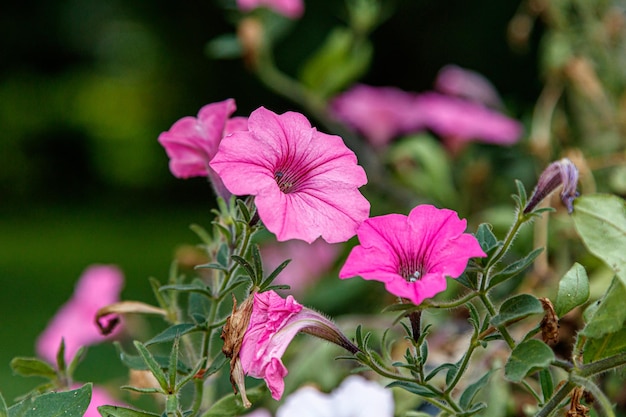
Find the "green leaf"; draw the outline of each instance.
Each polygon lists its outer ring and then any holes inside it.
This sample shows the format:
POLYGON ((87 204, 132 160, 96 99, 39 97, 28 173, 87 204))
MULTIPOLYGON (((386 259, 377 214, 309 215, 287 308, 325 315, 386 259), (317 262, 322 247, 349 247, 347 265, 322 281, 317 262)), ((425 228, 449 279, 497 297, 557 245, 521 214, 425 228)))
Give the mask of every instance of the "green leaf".
POLYGON ((224 34, 216 37, 207 43, 205 47, 205 52, 211 59, 233 59, 240 58, 243 54, 243 49, 239 40, 235 34, 229 34, 224 34))
MULTIPOLYGON (((134 344, 138 352, 147 366, 154 376, 159 383, 160 387, 166 392, 168 385, 167 380, 162 368, 159 364, 154 357, 142 343, 138 341, 134 341, 134 344)), ((168 362, 169 364, 169 357, 168 362)))
POLYGON ((159 415, 151 413, 144 411, 135 410, 127 408, 116 406, 107 405, 103 406, 99 406, 97 409, 102 417, 159 417, 159 415))
POLYGON ((195 282, 191 284, 180 284, 166 285, 161 287, 159 291, 172 290, 182 292, 193 292, 203 294, 207 296, 211 297, 212 295, 210 291, 206 285, 200 284, 199 282, 195 282))
POLYGON ((534 372, 548 367, 555 358, 554 354, 551 348, 541 341, 534 339, 530 339, 521 343, 514 348, 505 366, 505 374, 506 378, 513 382, 520 382, 528 375, 534 372))
POLYGON ((589 284, 586 272, 582 265, 575 263, 563 277, 560 281, 555 304, 555 311, 558 317, 561 317, 576 307, 586 302, 589 297, 589 284))
POLYGON ((434 392, 427 387, 414 382, 400 381, 394 381, 386 386, 386 388, 399 387, 407 391, 420 396, 430 398, 438 396, 439 394, 434 392))
POLYGON ((265 290, 275 279, 287 266, 291 261, 291 259, 288 259, 281 263, 275 270, 271 272, 265 280, 260 284, 261 291, 265 290))
POLYGON ((463 409, 467 409, 469 407, 477 393, 487 384, 491 375, 493 371, 489 371, 479 379, 467 387, 461 396, 459 400, 459 404, 463 409))
POLYGON ((372 45, 366 40, 357 38, 350 30, 343 28, 336 28, 328 34, 325 42, 304 65, 299 78, 308 88, 325 97, 330 97, 362 76, 367 69, 371 60, 373 53, 372 45))
POLYGON ((492 250, 498 247, 499 243, 496 237, 492 231, 492 225, 485 223, 483 223, 478 226, 475 236, 479 243, 483 251, 488 254, 492 250))
MULTIPOLYGON (((201 417, 230 417, 243 415, 249 410, 244 407, 239 394, 232 394, 232 393, 217 401, 210 409, 201 415, 201 417)), ((265 384, 261 384, 249 390, 246 390, 246 394, 251 403, 257 402, 263 398, 266 395, 267 391, 265 384)))
POLYGON ((508 279, 513 277, 524 271, 528 267, 530 266, 543 250, 543 248, 537 248, 531 252, 523 258, 517 261, 512 263, 502 270, 494 274, 491 279, 489 284, 489 288, 492 288, 508 279))
POLYGON ((583 362, 586 363, 594 362, 598 360, 612 356, 626 351, 626 328, 623 328, 616 332, 608 334, 601 338, 589 339, 585 345, 583 356, 583 362))
POLYGON ((623 326, 626 316, 626 308, 624 308, 624 300, 626 300, 626 287, 619 278, 614 277, 613 280, 604 297, 591 316, 588 322, 582 330, 581 334, 589 338, 599 338, 607 334, 619 331, 623 326))
POLYGON ((544 402, 547 402, 552 395, 554 390, 554 385, 552 375, 549 369, 542 369, 539 374, 539 378, 540 384, 542 391, 544 402))
POLYGON ((53 392, 34 397, 30 397, 14 405, 8 409, 8 417, 82 417, 87 409, 91 400, 92 384, 84 384, 81 388, 72 391, 58 392, 53 392))
POLYGON ((252 282, 257 282, 257 279, 256 272, 250 263, 244 258, 238 255, 232 255, 231 258, 234 261, 241 267, 245 270, 247 275, 251 278, 252 282))
POLYGON ((56 370, 48 363, 38 358, 20 357, 15 357, 10 363, 12 370, 16 373, 22 376, 34 376, 43 377, 54 381, 57 377, 56 370))
POLYGON ((153 344, 167 342, 171 341, 180 336, 196 331, 203 330, 193 323, 181 323, 169 327, 148 341, 145 342, 145 345, 148 346, 153 344))
POLYGON ((600 194, 578 197, 574 202, 574 211, 572 215, 576 229, 589 251, 607 264, 618 276, 624 285, 626 285, 626 240, 626 204, 624 200, 614 195, 600 194))
POLYGON ((496 327, 517 321, 534 314, 543 314, 544 312, 541 302, 534 296, 527 294, 519 294, 504 301, 498 314, 491 319, 491 324, 496 327))

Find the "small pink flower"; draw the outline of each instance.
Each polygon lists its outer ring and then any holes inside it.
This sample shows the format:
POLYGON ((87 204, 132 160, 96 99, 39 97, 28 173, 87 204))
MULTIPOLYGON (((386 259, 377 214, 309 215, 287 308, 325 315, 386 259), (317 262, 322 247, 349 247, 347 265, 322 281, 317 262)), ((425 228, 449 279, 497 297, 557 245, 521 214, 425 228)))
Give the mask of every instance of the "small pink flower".
MULTIPOLYGON (((67 362, 72 359, 80 347, 100 343, 109 338, 102 336, 95 322, 95 315, 100 308, 118 301, 123 284, 123 275, 117 267, 109 265, 94 265, 85 270, 78 282, 74 293, 70 300, 57 312, 37 341, 36 348, 38 355, 51 363, 56 363, 56 354, 63 338, 65 345, 65 358, 67 362)), ((116 335, 119 331, 110 336, 116 335)))
POLYGON ((444 138, 457 143, 475 140, 482 142, 500 145, 512 145, 519 140, 523 132, 521 124, 517 121, 475 102, 459 98, 447 96, 432 92, 419 95, 414 104, 413 109, 424 121, 425 126, 444 138))
POLYGON ((365 136, 372 145, 376 147, 384 146, 400 134, 423 129, 423 122, 421 116, 413 110, 416 94, 407 92, 394 87, 375 87, 362 85, 357 85, 333 99, 331 106, 331 111, 337 119, 346 123, 365 136))
POLYGON ((270 273, 288 258, 292 260, 272 283, 276 285, 286 284, 290 286, 290 292, 294 294, 301 294, 331 268, 339 253, 341 247, 337 244, 331 244, 319 239, 311 244, 297 240, 292 240, 280 243, 274 242, 264 242, 260 249, 265 269, 270 273))
POLYGON ((220 179, 210 167, 209 162, 215 155, 223 137, 237 130, 245 130, 247 126, 246 119, 241 117, 229 118, 236 109, 235 101, 231 98, 221 102, 211 103, 201 108, 197 118, 188 116, 179 120, 167 131, 160 134, 158 140, 165 149, 170 159, 170 170, 175 177, 184 179, 191 177, 204 176, 210 179, 219 195, 225 198, 230 197, 220 179))
POLYGON ((302 114, 291 112, 278 115, 262 107, 253 112, 248 119, 248 131, 238 131, 224 138, 220 144, 218 152, 210 164, 219 175, 229 191, 236 195, 254 195, 259 216, 269 231, 273 232, 279 241, 298 239, 311 243, 320 236, 329 243, 343 242, 354 236, 357 226, 368 217, 370 205, 357 189, 367 182, 365 171, 358 165, 355 154, 347 148, 340 137, 318 132, 302 114))
POLYGON ((352 375, 345 379, 339 387, 329 394, 323 393, 312 387, 304 387, 291 394, 277 411, 277 417, 289 417, 293 416, 304 417, 392 417, 394 413, 394 404, 392 392, 377 383, 358 376, 352 375))
POLYGON ((435 88, 436 90, 449 96, 455 96, 467 99, 495 108, 502 108, 502 102, 498 93, 490 81, 480 74, 476 72, 453 65, 445 65, 438 73, 435 82, 435 88))
POLYGON ((303 0, 237 0, 237 4, 240 10, 247 12, 260 7, 266 7, 282 15, 291 19, 296 19, 301 17, 304 12, 304 5, 303 0))
POLYGON ((247 329, 244 334, 239 355, 239 359, 244 373, 254 378, 264 378, 273 398, 277 400, 281 398, 284 390, 284 378, 287 374, 287 368, 282 364, 281 358, 292 339, 300 331, 314 335, 339 345, 354 353, 358 350, 338 329, 335 324, 322 315, 299 304, 289 295, 285 300, 273 291, 254 294, 253 306, 247 329))
POLYGON ((430 205, 421 205, 414 208, 408 215, 392 214, 370 218, 361 224, 357 233, 361 244, 353 248, 339 274, 342 279, 353 277, 358 275, 367 280, 377 280, 384 283, 387 291, 399 297, 408 299, 417 305, 427 298, 432 297, 446 288, 446 276, 456 278, 462 274, 467 265, 469 258, 486 256, 475 237, 464 232, 466 228, 466 221, 459 219, 455 211, 444 209, 439 209, 430 205))

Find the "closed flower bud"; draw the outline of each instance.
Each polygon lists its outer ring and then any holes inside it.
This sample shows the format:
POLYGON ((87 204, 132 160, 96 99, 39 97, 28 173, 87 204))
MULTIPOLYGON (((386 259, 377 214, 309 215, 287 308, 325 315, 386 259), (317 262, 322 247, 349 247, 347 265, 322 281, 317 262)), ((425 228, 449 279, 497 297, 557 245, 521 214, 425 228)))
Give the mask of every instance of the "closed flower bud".
POLYGON ((550 164, 540 175, 537 185, 534 190, 523 211, 526 215, 535 209, 541 201, 562 185, 561 199, 570 214, 573 212, 573 201, 579 194, 576 189, 578 181, 578 170, 571 160, 564 158, 550 164))

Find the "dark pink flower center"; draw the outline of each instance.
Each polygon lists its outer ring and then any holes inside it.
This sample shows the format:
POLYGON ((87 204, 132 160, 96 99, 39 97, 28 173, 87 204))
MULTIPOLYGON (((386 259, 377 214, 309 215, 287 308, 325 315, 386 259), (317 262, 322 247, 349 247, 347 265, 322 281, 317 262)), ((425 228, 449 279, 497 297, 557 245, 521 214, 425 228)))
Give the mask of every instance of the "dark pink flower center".
POLYGON ((411 256, 400 260, 398 273, 408 282, 414 282, 422 278, 425 273, 427 273, 427 269, 422 260, 420 260, 418 256, 411 256))
POLYGON ((301 187, 307 178, 308 170, 304 169, 295 169, 288 167, 279 167, 274 173, 274 178, 281 191, 286 194, 298 191, 301 187))

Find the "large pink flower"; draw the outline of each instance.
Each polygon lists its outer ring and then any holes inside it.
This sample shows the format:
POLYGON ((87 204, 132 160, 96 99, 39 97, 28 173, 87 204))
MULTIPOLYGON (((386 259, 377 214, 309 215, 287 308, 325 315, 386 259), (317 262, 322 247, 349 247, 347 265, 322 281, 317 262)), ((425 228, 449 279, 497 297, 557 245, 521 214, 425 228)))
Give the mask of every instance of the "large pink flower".
POLYGON ((467 142, 473 140, 501 145, 512 145, 519 140, 523 132, 523 128, 519 122, 476 102, 460 98, 448 96, 433 92, 418 95, 412 110, 423 120, 426 127, 445 139, 456 142, 467 142))
POLYGON ((368 217, 370 204, 357 189, 367 182, 365 171, 358 165, 355 154, 347 148, 340 137, 318 132, 302 114, 291 112, 278 115, 262 107, 253 112, 248 119, 248 131, 235 132, 222 140, 217 153, 210 165, 220 176, 228 190, 236 195, 254 195, 259 216, 267 228, 276 235, 278 240, 300 239, 310 243, 320 236, 329 243, 346 241, 354 235, 359 224, 368 217))
POLYGON ((303 0, 237 0, 237 4, 240 10, 247 12, 260 7, 266 7, 286 17, 293 19, 300 18, 304 12, 304 5, 303 0))
POLYGON ((337 328, 332 322, 320 314, 297 303, 291 295, 284 299, 272 291, 254 294, 253 307, 248 326, 245 332, 239 353, 239 359, 244 373, 252 377, 265 379, 272 396, 276 400, 280 399, 284 390, 284 378, 287 374, 287 368, 282 364, 281 358, 289 344, 296 334, 301 331, 320 337, 344 347, 354 354, 358 350, 337 328))
POLYGON ((74 293, 70 300, 57 312, 37 341, 36 348, 38 355, 51 363, 56 363, 56 355, 62 338, 65 344, 65 358, 67 362, 72 359, 80 347, 100 343, 117 334, 120 328, 109 337, 102 336, 95 322, 96 313, 100 308, 118 301, 123 282, 123 275, 117 267, 109 265, 94 265, 85 270, 78 282, 74 293))
POLYGON ((446 276, 456 278, 462 274, 467 265, 469 258, 486 256, 475 237, 464 232, 466 228, 466 220, 460 220, 456 212, 446 209, 439 209, 430 205, 421 205, 414 208, 408 215, 392 214, 370 218, 361 225, 357 233, 361 244, 353 248, 339 274, 341 279, 359 276, 367 280, 377 280, 383 282, 387 290, 394 295, 411 300, 416 305, 420 304, 424 299, 432 297, 446 288, 446 276))
POLYGON ((247 126, 246 119, 241 117, 229 118, 236 109, 235 101, 231 98, 223 101, 209 104, 201 108, 197 118, 188 116, 179 120, 167 131, 160 134, 158 140, 165 149, 170 159, 169 167, 173 175, 178 178, 185 178, 201 176, 206 176, 211 180, 218 194, 225 198, 229 196, 219 178, 209 166, 209 162, 216 154, 219 144, 224 136, 236 130, 245 130, 247 126))
POLYGON ((400 134, 423 129, 423 121, 419 113, 414 112, 414 103, 417 95, 394 87, 375 87, 361 84, 355 86, 333 99, 331 103, 331 111, 335 117, 351 126, 366 137, 370 143, 376 147, 384 146, 400 134))

